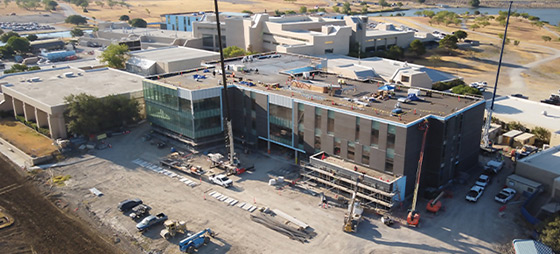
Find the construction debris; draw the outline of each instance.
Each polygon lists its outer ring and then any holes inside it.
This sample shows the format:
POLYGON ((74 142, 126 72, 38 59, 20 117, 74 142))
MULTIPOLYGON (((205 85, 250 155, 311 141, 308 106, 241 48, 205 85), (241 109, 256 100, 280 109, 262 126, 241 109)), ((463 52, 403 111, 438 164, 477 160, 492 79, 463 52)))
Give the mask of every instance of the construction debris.
POLYGON ((316 234, 316 233, 303 230, 299 230, 284 224, 278 221, 271 216, 263 213, 257 215, 250 215, 251 219, 255 222, 259 223, 271 229, 287 236, 291 239, 299 241, 303 243, 309 242, 308 240, 313 238, 316 234))

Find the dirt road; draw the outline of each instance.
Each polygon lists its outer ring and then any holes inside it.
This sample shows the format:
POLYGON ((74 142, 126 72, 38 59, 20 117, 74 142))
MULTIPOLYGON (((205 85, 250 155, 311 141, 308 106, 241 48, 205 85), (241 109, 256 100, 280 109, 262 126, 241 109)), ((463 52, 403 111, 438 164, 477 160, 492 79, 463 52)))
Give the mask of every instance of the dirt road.
POLYGON ((16 223, 10 227, 0 231, 0 253, 107 253, 122 253, 112 243, 101 237, 99 233, 92 230, 89 226, 75 218, 64 213, 45 198, 31 180, 21 175, 13 165, 7 161, 4 156, 0 154, 0 206, 4 207, 15 218, 16 223))

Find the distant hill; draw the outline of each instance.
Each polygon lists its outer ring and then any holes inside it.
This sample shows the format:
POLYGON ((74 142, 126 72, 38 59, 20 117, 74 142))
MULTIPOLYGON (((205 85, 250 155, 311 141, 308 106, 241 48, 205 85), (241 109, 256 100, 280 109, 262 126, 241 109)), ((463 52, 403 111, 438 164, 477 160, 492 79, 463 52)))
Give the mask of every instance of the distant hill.
MULTIPOLYGON (((560 0, 533 0, 529 1, 523 0, 513 0, 513 8, 560 8, 560 0)), ((463 7, 470 6, 470 0, 458 0, 454 1, 444 0, 427 0, 425 4, 447 5, 451 7, 455 7, 458 6, 463 7)), ((509 5, 509 1, 499 0, 480 0, 480 7, 506 7, 509 5)))

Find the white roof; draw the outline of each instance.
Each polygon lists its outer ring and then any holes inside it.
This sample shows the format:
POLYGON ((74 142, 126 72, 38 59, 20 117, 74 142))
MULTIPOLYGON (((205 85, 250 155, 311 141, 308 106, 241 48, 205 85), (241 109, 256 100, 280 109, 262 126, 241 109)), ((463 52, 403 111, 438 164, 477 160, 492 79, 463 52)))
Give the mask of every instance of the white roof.
POLYGON ((523 133, 522 131, 516 130, 510 130, 510 131, 504 134, 503 135, 503 136, 508 137, 515 137, 523 133))
POLYGON ((518 161, 518 165, 520 163, 527 164, 540 169, 556 174, 557 177, 560 176, 560 168, 557 166, 560 165, 560 146, 555 146, 537 153, 533 154, 522 159, 518 161))
MULTIPOLYGON (((560 107, 558 106, 513 97, 505 96, 504 97, 496 98, 494 106, 493 116, 505 122, 519 121, 528 128, 541 127, 545 128, 552 132, 560 131, 560 107), (546 115, 542 114, 546 110, 546 115)), ((487 101, 488 107, 490 104, 490 100, 487 101)))

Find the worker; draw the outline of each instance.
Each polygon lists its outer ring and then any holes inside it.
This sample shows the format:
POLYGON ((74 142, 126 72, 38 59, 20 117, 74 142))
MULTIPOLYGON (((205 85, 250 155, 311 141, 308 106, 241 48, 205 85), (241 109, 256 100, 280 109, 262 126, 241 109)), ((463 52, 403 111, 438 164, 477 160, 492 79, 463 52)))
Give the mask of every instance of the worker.
POLYGON ((257 67, 255 70, 256 75, 257 74, 259 73, 259 72, 257 67))
POLYGON ((213 70, 213 75, 215 78, 216 74, 216 70, 213 70))

